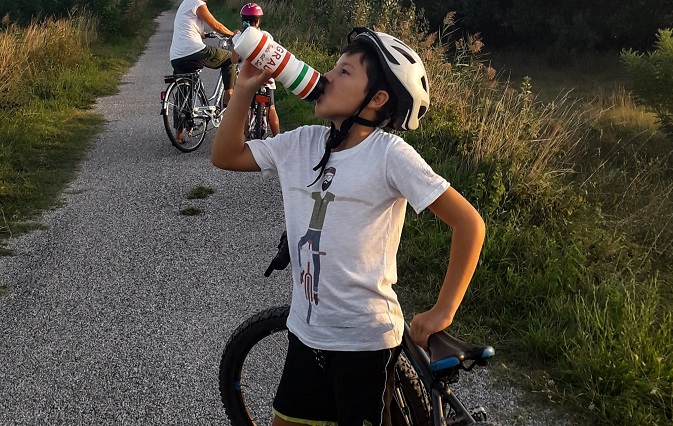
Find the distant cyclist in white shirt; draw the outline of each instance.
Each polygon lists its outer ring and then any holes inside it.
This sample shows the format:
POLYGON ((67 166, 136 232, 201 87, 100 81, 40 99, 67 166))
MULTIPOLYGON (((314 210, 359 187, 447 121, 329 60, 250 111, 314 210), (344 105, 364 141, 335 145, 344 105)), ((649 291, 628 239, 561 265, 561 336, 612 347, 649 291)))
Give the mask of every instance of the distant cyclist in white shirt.
MULTIPOLYGON (((175 17, 172 41, 170 52, 170 58, 174 74, 192 72, 197 68, 203 66, 214 69, 221 69, 225 91, 223 101, 223 107, 227 104, 232 92, 236 77, 235 69, 232 65, 232 53, 224 49, 207 45, 202 41, 205 36, 204 29, 204 24, 209 26, 212 30, 226 36, 233 36, 235 33, 215 19, 206 6, 207 0, 183 0, 178 9, 175 17)), ((179 133, 176 138, 181 139, 179 133)))

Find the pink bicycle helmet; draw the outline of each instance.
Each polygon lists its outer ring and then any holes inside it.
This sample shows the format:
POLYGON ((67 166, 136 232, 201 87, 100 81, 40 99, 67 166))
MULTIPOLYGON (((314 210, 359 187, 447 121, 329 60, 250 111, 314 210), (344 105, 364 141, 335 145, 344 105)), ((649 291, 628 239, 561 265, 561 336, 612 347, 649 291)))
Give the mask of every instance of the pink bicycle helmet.
POLYGON ((263 16, 263 11, 261 7, 257 4, 255 3, 248 3, 244 5, 240 11, 240 15, 243 16, 263 16))

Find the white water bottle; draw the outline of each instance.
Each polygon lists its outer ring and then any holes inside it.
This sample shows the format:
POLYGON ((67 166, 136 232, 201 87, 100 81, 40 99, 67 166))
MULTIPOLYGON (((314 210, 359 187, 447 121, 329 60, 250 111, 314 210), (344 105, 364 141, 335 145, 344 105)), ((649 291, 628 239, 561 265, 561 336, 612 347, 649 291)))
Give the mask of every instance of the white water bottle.
POLYGON ((291 92, 303 100, 312 101, 317 99, 324 90, 324 79, 316 70, 298 59, 290 52, 274 41, 270 34, 253 27, 248 27, 241 33, 233 36, 234 49, 238 54, 259 69, 272 71, 271 77, 282 83, 291 92))

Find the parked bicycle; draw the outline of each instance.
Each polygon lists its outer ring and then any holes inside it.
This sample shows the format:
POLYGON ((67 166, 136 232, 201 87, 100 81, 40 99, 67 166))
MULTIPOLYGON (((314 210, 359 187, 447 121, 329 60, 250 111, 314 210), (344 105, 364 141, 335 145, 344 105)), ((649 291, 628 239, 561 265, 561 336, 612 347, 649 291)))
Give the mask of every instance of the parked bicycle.
MULTIPOLYGON (((169 85, 161 94, 161 113, 166 131, 171 142, 179 151, 188 152, 196 150, 202 143, 209 128, 216 128, 220 125, 223 111, 222 102, 224 91, 222 75, 218 72, 218 79, 211 96, 207 98, 205 87, 201 76, 202 64, 194 62, 194 71, 189 73, 175 74, 164 76, 164 82, 169 85)), ((214 32, 206 33, 206 38, 217 38, 220 47, 230 49, 230 43, 231 37, 223 36, 214 32)))
MULTIPOLYGON (((489 426, 494 424, 486 422, 486 410, 482 407, 468 409, 451 389, 451 385, 458 382, 460 371, 470 371, 476 366, 484 366, 495 353, 493 347, 468 344, 443 331, 429 337, 429 354, 414 343, 409 334, 409 325, 405 324, 401 352, 396 365, 396 374, 391 413, 393 426, 427 425, 443 426, 474 425, 489 426)), ((286 321, 289 313, 289 306, 276 306, 261 311, 248 318, 233 332, 224 349, 219 370, 219 385, 221 397, 226 413, 234 426, 247 425, 269 425, 273 418, 272 403, 282 372, 288 344, 286 321)), ((273 269, 284 269, 289 261, 280 252, 285 249, 286 241, 284 233, 279 244, 279 251, 264 275, 269 276, 273 269)))

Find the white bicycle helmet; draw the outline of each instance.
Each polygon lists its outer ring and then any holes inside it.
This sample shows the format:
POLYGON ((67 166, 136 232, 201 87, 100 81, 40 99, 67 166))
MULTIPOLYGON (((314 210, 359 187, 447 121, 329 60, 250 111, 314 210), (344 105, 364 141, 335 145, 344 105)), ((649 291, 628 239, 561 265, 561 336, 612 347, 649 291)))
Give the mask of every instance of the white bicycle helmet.
POLYGON ((376 50, 387 82, 397 98, 397 109, 394 120, 391 124, 395 130, 413 130, 417 128, 420 120, 428 110, 430 102, 429 89, 429 83, 424 65, 417 53, 403 42, 385 33, 373 31, 363 27, 355 27, 348 36, 349 43, 357 38, 363 40, 376 50))

